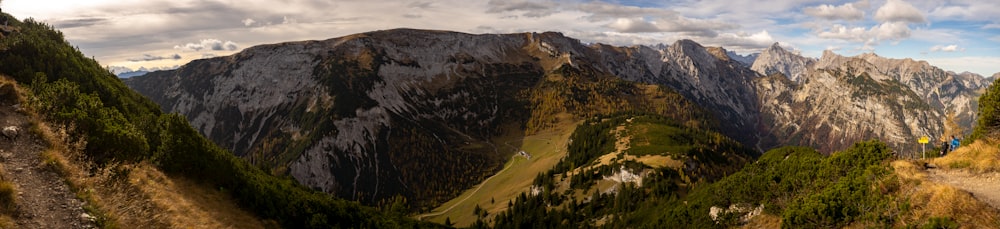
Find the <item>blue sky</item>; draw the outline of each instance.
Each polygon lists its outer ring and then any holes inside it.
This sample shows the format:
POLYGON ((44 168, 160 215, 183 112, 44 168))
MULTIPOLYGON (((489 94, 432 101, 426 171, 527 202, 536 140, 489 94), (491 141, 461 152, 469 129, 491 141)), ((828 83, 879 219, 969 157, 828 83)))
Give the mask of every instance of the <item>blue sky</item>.
POLYGON ((100 0, 78 1, 4 0, 0 6, 4 11, 21 18, 31 17, 51 24, 62 31, 72 43, 107 66, 158 68, 180 65, 194 59, 232 54, 253 45, 289 41, 326 39, 369 31, 404 27, 409 28, 447 30, 471 33, 505 33, 557 31, 584 41, 623 45, 671 44, 679 39, 691 39, 708 46, 720 46, 743 54, 758 52, 776 42, 805 56, 818 57, 827 49, 847 57, 871 51, 886 57, 925 60, 943 69, 957 72, 968 71, 987 76, 1000 72, 1000 16, 1000 1, 946 0, 874 0, 852 1, 786 0, 766 1, 696 0, 659 1, 627 0, 590 1, 554 0, 471 1, 467 0, 397 0, 381 1, 359 0, 282 0, 100 0))

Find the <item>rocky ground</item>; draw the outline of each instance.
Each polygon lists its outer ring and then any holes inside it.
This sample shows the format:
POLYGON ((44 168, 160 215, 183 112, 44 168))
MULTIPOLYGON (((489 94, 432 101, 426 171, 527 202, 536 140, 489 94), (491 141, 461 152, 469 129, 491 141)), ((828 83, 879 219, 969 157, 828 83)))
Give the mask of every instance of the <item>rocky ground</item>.
POLYGON ((41 153, 46 147, 40 137, 29 131, 31 125, 26 116, 15 111, 15 107, 3 105, 0 109, 0 127, 15 126, 21 130, 15 139, 0 137, 0 162, 4 179, 14 183, 16 193, 16 213, 12 216, 15 220, 17 228, 95 228, 93 217, 87 214, 83 209, 84 203, 76 197, 61 177, 50 168, 42 165, 41 153))

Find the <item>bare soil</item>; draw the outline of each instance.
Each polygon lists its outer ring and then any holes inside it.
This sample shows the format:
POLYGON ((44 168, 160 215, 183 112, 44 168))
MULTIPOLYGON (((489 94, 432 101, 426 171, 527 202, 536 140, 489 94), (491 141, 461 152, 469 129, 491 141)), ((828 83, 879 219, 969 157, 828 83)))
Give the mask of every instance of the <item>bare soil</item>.
POLYGON ((928 177, 931 181, 943 184, 947 184, 968 192, 973 194, 975 198, 997 209, 1000 209, 1000 173, 992 172, 990 173, 976 174, 965 171, 957 170, 928 169, 928 177))
POLYGON ((84 203, 76 197, 61 177, 51 169, 42 165, 41 153, 46 147, 40 137, 29 131, 31 125, 25 115, 15 111, 14 107, 3 104, 0 108, 0 128, 8 126, 17 126, 20 130, 15 140, 0 136, 0 162, 3 166, 2 172, 5 179, 13 183, 17 192, 16 205, 16 213, 12 216, 15 220, 17 228, 95 228, 94 219, 83 210, 84 203))

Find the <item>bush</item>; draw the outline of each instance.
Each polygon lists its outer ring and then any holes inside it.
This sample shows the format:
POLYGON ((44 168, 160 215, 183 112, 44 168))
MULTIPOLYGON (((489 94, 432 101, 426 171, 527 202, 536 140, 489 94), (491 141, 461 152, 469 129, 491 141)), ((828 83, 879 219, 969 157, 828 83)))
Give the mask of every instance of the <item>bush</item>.
POLYGON ((959 224, 952 219, 948 217, 933 217, 929 219, 928 223, 921 226, 920 229, 950 229, 959 228, 959 224))
POLYGON ((978 120, 971 136, 964 141, 971 142, 977 139, 986 137, 989 138, 997 138, 997 135, 1000 130, 1000 112, 996 109, 1000 109, 1000 87, 994 82, 978 100, 978 120))
POLYGON ((13 184, 8 181, 0 181, 0 212, 7 214, 11 214, 15 213, 16 209, 16 191, 13 184))

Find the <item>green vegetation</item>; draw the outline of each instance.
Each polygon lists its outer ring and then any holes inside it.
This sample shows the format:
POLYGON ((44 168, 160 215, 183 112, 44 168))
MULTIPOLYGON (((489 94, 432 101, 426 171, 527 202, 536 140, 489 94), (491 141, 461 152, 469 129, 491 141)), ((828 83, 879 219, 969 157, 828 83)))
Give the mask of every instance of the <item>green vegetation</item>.
MULTIPOLYGON (((632 168, 652 170, 640 186, 627 183, 621 186, 616 193, 591 192, 582 200, 572 193, 588 192, 589 186, 575 186, 564 192, 554 192, 550 172, 536 178, 535 185, 544 189, 541 193, 535 196, 523 194, 518 197, 509 210, 501 213, 491 221, 496 228, 516 228, 525 226, 571 228, 598 226, 616 228, 626 227, 647 228, 675 227, 682 228, 718 228, 741 225, 743 212, 722 212, 714 219, 709 213, 712 207, 744 206, 749 210, 761 205, 764 214, 782 217, 782 227, 799 228, 817 228, 842 227, 855 224, 891 226, 896 224, 900 214, 908 209, 893 193, 899 190, 900 183, 888 163, 894 155, 885 144, 877 141, 860 142, 848 149, 825 157, 813 149, 802 147, 784 147, 768 151, 756 161, 714 183, 708 178, 696 182, 683 179, 697 174, 691 171, 666 168, 654 169, 640 165, 627 166, 632 168)), ((673 134, 683 129, 668 125, 644 133, 653 133, 648 138, 665 140, 676 147, 698 141, 707 153, 687 156, 704 160, 697 163, 701 166, 712 163, 708 155, 740 155, 739 147, 718 147, 703 134, 673 134), (692 137, 697 141, 678 139, 678 135, 692 137)), ((650 117, 634 118, 633 125, 649 128, 666 124, 649 121, 650 117)), ((574 142, 582 141, 580 133, 601 131, 578 131, 574 136, 574 142)), ((582 125, 580 130, 599 127, 595 124, 582 125)), ((488 226, 483 220, 473 226, 488 226)), ((580 151, 570 151, 570 157, 580 151)), ((654 146, 661 149, 668 146, 654 146)), ((716 162, 716 166, 725 164, 716 162)))
POLYGON ((175 114, 161 114, 157 105, 127 88, 112 74, 68 44, 61 33, 42 23, 29 19, 24 22, 11 20, 11 25, 18 27, 19 31, 0 39, 0 74, 12 76, 20 85, 29 85, 33 93, 27 105, 43 114, 48 122, 72 127, 71 136, 86 141, 85 152, 99 167, 113 161, 150 161, 171 174, 187 177, 228 192, 243 207, 251 210, 261 217, 278 220, 283 226, 291 228, 338 228, 351 227, 372 228, 428 226, 399 216, 391 217, 356 203, 335 199, 324 193, 315 192, 286 179, 275 177, 239 159, 205 139, 192 128, 183 117, 175 114))
MULTIPOLYGON (((536 195, 520 194, 507 210, 500 213, 491 221, 496 228, 540 227, 547 228, 575 228, 601 225, 614 228, 640 225, 645 222, 664 206, 675 204, 694 186, 698 186, 722 176, 736 171, 756 153, 721 135, 704 133, 678 126, 672 119, 654 115, 620 115, 611 117, 597 117, 589 119, 577 127, 571 138, 567 157, 552 169, 537 176, 533 185, 542 189, 536 195), (608 164, 597 164, 596 159, 615 150, 615 136, 610 132, 622 125, 638 126, 650 129, 652 133, 676 133, 676 135, 658 135, 651 138, 687 136, 691 139, 679 139, 670 143, 703 150, 692 150, 678 157, 685 158, 695 166, 689 168, 653 167, 630 160, 614 161, 608 164), (594 189, 596 183, 604 177, 612 175, 623 167, 634 172, 648 171, 641 187, 629 182, 615 187, 616 192, 608 193, 600 188, 594 189), (559 192, 565 187, 560 180, 570 180, 568 189, 559 192), (575 171, 569 178, 558 174, 575 171)), ((487 227, 488 221, 484 219, 475 223, 472 227, 487 227)), ((642 134, 632 134, 633 138, 649 138, 642 134)), ((653 141, 651 147, 664 147, 653 141)))
POLYGON ((964 145, 970 143, 977 139, 985 138, 992 139, 1000 139, 1000 112, 1000 90, 1000 86, 995 82, 987 88, 984 94, 979 97, 978 104, 978 119, 971 136, 963 140, 964 145))

